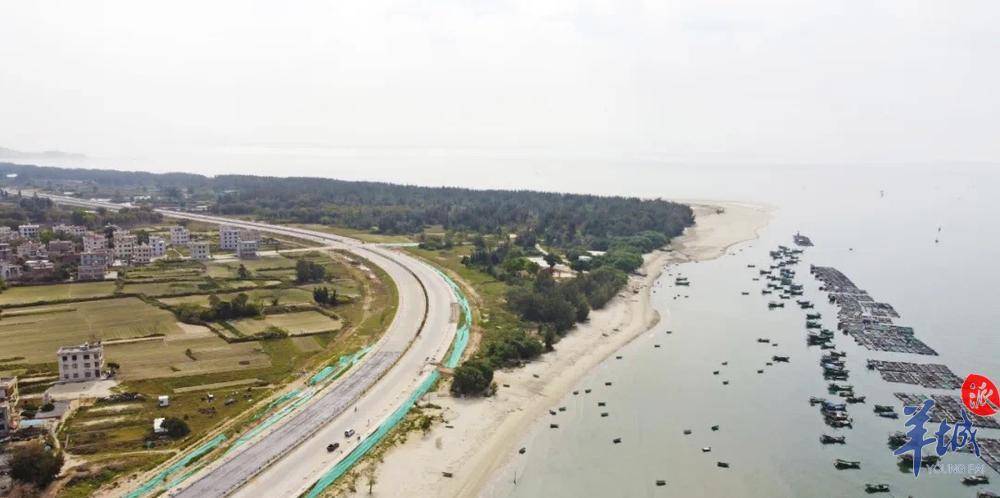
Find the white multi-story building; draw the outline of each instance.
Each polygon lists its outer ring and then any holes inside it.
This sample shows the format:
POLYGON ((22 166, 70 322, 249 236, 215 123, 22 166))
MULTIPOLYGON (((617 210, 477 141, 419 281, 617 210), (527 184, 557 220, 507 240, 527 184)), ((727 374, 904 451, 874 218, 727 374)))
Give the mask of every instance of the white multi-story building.
POLYGON ((135 248, 137 245, 137 237, 134 235, 127 234, 119 236, 116 231, 114 244, 115 254, 115 258, 124 261, 129 261, 135 248))
POLYGON ((257 240, 239 240, 237 248, 237 256, 242 259, 255 258, 257 257, 257 252, 259 244, 257 240))
POLYGON ((104 366, 104 354, 103 345, 99 342, 94 343, 85 343, 79 346, 63 347, 57 351, 57 360, 59 367, 59 382, 75 382, 99 380, 104 366))
POLYGON ((40 229, 39 225, 35 224, 22 224, 24 225, 19 225, 18 230, 21 236, 25 238, 34 239, 38 237, 40 229))
POLYGON ((108 248, 107 247, 107 240, 104 234, 90 233, 82 236, 84 252, 91 252, 108 248))
POLYGON ((110 264, 108 251, 105 248, 97 251, 81 253, 77 279, 80 280, 104 280, 107 268, 110 264))
POLYGON ((152 258, 152 247, 147 244, 138 244, 133 247, 133 249, 130 260, 130 264, 136 265, 149 264, 152 258))
POLYGON ((152 257, 156 258, 161 257, 166 255, 166 251, 167 245, 166 241, 163 237, 157 236, 149 236, 149 245, 152 250, 152 257))
POLYGON ((79 225, 75 225, 59 224, 52 227, 52 231, 56 233, 63 232, 63 233, 77 237, 83 237, 87 232, 86 227, 79 225))
POLYGON ((239 228, 229 225, 221 225, 219 229, 219 245, 221 250, 237 250, 241 236, 241 231, 239 228))
POLYGON ((170 228, 171 244, 176 245, 187 245, 190 241, 190 234, 187 228, 180 226, 174 226, 170 228))
POLYGON ((0 226, 0 241, 4 241, 7 242, 11 241, 14 237, 16 232, 15 232, 8 226, 0 226))
POLYGON ((14 253, 11 248, 9 243, 0 243, 0 261, 9 261, 13 258, 14 253))
POLYGON ((192 259, 202 261, 211 259, 209 244, 207 241, 193 241, 188 244, 190 251, 190 255, 192 259))

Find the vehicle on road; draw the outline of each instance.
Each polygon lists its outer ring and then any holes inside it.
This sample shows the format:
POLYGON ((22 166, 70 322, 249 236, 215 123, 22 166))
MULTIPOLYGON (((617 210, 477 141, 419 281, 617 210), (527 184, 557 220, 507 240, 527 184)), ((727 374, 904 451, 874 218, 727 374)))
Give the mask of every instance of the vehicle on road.
POLYGON ((332 443, 327 446, 327 451, 330 452, 336 451, 340 446, 340 444, 336 442, 332 443))
POLYGON ((355 434, 355 430, 354 429, 350 429, 344 432, 344 436, 345 438, 349 438, 353 436, 355 434))

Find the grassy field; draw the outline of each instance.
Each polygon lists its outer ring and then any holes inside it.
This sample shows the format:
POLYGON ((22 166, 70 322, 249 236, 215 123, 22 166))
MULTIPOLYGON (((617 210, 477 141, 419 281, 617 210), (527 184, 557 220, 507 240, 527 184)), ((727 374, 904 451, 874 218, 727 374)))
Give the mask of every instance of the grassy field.
POLYGON ((106 282, 93 282, 66 284, 47 285, 12 287, 0 293, 0 306, 16 305, 46 301, 55 301, 73 299, 84 299, 107 296, 114 293, 116 286, 114 281, 106 282))
POLYGON ((322 332, 331 332, 339 330, 343 325, 341 321, 329 317, 316 311, 303 311, 271 315, 267 315, 261 319, 243 319, 229 322, 245 336, 252 336, 262 332, 270 326, 278 327, 285 330, 291 335, 307 335, 322 332))
POLYGON ((58 347, 79 344, 95 338, 103 340, 133 338, 154 335, 174 335, 182 333, 172 313, 146 303, 137 298, 116 298, 57 305, 31 307, 18 310, 21 316, 3 316, 0 320, 0 343, 5 356, 23 356, 25 363, 53 362, 58 347))

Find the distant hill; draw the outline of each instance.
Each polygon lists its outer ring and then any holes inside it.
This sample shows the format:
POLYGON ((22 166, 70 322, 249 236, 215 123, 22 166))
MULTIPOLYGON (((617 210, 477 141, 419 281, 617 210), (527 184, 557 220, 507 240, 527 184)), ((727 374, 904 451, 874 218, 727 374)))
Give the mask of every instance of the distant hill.
POLYGON ((51 150, 38 152, 29 152, 0 147, 0 158, 7 159, 28 159, 33 160, 46 159, 51 160, 55 159, 59 160, 70 159, 74 159, 78 160, 87 159, 87 155, 76 153, 72 153, 55 150, 51 150))

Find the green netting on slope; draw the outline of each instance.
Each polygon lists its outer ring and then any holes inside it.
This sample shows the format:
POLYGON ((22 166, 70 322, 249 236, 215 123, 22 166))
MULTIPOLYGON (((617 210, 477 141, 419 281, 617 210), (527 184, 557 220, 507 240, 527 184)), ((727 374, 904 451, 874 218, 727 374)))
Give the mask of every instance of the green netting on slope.
MULTIPOLYGON (((260 433, 273 425, 310 399, 316 394, 317 390, 313 389, 305 391, 295 389, 278 397, 270 403, 253 418, 256 419, 290 400, 295 400, 277 412, 271 415, 261 423, 233 442, 226 454, 241 446, 260 433)), ((196 473, 198 468, 193 469, 178 477, 164 486, 166 479, 188 465, 190 461, 206 453, 217 446, 226 438, 223 434, 205 445, 195 450, 182 460, 162 472, 139 488, 129 494, 126 498, 138 498, 159 489, 170 489, 178 485, 196 473)), ((324 380, 333 381, 355 364, 369 352, 372 347, 368 346, 363 348, 352 354, 339 357, 337 367, 325 367, 331 370, 319 379, 319 374, 310 379, 309 384, 313 385, 324 380)))
POLYGON ((220 434, 188 454, 183 458, 158 474, 140 487, 127 495, 126 498, 137 498, 161 488, 166 482, 167 478, 183 469, 191 462, 197 458, 209 452, 223 442, 226 438, 225 434, 220 434))
MULTIPOLYGON (((315 498, 359 461, 374 446, 407 415, 418 399, 428 392, 439 377, 439 373, 435 370, 418 387, 396 411, 345 458, 339 462, 319 479, 305 496, 309 498, 315 498)), ((456 332, 456 336, 451 353, 445 362, 445 366, 452 368, 456 366, 461 357, 468 342, 472 318, 471 311, 467 300, 457 285, 446 275, 439 272, 451 287, 458 300, 463 312, 463 320, 462 325, 456 332)))
MULTIPOLYGON (((260 424, 252 429, 235 441, 227 452, 231 452, 276 423, 312 398, 319 390, 314 388, 303 392, 294 391, 297 395, 295 401, 273 414, 260 424)), ((312 386, 325 380, 333 381, 354 365, 370 351, 371 347, 367 346, 350 355, 341 356, 336 367, 329 366, 324 368, 321 372, 327 371, 321 378, 319 372, 310 379, 309 384, 312 386)), ((281 398, 286 401, 290 398, 286 395, 281 398)))

